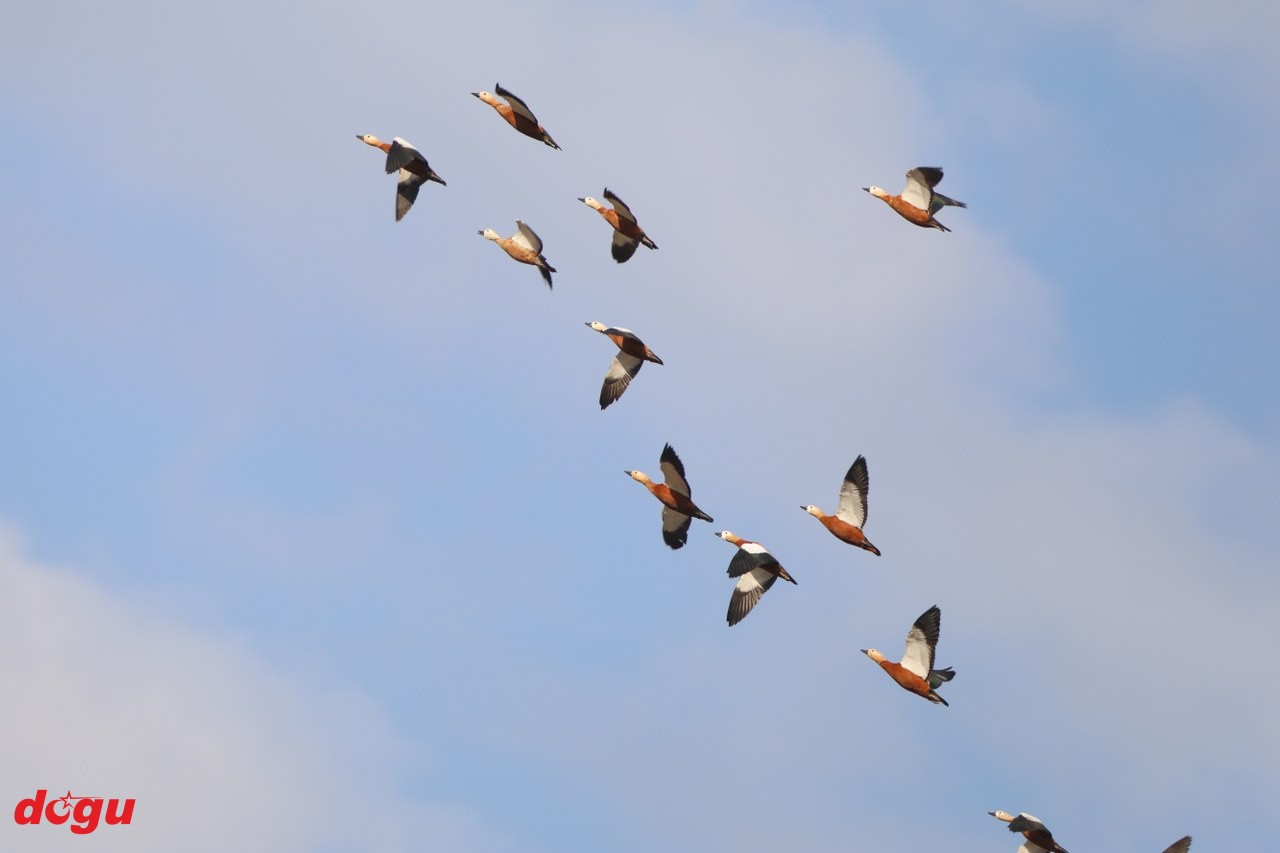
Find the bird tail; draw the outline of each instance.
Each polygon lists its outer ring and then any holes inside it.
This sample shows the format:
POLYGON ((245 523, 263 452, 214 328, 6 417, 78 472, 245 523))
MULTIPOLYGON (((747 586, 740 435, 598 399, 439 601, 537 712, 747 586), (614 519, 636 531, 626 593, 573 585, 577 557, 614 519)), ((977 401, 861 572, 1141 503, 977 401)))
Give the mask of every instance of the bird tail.
POLYGON ((944 206, 953 206, 961 208, 967 208, 967 204, 961 201, 956 200, 935 192, 933 198, 935 202, 939 202, 944 206))
POLYGON ((553 289, 553 286, 551 273, 556 271, 553 267, 540 265, 539 268, 541 275, 549 289, 553 289))
POLYGON ((934 670, 930 672, 929 681, 931 688, 935 689, 942 684, 951 681, 955 676, 955 672, 953 668, 949 667, 938 670, 934 670))

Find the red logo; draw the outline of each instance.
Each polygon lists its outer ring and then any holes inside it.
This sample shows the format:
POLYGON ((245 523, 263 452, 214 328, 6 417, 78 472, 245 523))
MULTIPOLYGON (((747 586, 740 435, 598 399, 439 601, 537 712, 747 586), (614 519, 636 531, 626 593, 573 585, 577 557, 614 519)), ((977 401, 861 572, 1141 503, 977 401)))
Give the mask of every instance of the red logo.
POLYGON ((125 799, 121 807, 121 799, 115 798, 106 801, 101 797, 73 796, 69 791, 63 796, 46 802, 48 790, 39 788, 34 797, 21 800, 14 809, 14 821, 20 825, 40 824, 42 818, 51 824, 60 825, 71 821, 70 832, 83 835, 94 832, 102 818, 109 825, 130 824, 136 799, 125 799))

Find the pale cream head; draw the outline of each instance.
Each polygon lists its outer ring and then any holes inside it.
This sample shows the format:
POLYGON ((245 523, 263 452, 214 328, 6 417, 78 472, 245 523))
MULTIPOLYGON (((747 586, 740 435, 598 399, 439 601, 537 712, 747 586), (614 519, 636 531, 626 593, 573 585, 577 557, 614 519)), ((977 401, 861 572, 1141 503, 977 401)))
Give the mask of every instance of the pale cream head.
POLYGON ((889 195, 886 190, 874 185, 865 189, 873 196, 883 199, 889 195))
POLYGON ((734 538, 738 538, 730 531, 726 530, 724 531, 716 532, 714 535, 718 537, 727 541, 730 541, 734 538))
POLYGON ((493 94, 487 91, 482 90, 474 94, 475 96, 484 102, 492 106, 496 106, 501 103, 493 94))
POLYGON ((381 145, 382 141, 376 136, 369 134, 358 135, 359 139, 369 145, 377 147, 381 145))
POLYGON ((864 650, 864 652, 869 658, 878 663, 885 662, 886 658, 882 653, 873 648, 864 650))
POLYGON ((603 207, 600 202, 592 197, 585 197, 580 200, 589 207, 590 207, 598 211, 602 209, 603 207))
POLYGON ((487 239, 495 241, 500 239, 500 235, 492 229, 487 228, 478 232, 478 233, 487 239))
POLYGON ((592 321, 586 324, 595 331, 601 332, 605 332, 608 328, 606 325, 598 321, 592 321))
POLYGON ((813 505, 807 505, 801 508, 815 517, 821 518, 824 514, 819 508, 813 505))
POLYGON ((1004 822, 1010 822, 1014 819, 1014 815, 1000 810, 989 812, 990 815, 1004 822))
POLYGON ((646 474, 637 470, 625 471, 630 477, 646 485, 652 482, 646 474))

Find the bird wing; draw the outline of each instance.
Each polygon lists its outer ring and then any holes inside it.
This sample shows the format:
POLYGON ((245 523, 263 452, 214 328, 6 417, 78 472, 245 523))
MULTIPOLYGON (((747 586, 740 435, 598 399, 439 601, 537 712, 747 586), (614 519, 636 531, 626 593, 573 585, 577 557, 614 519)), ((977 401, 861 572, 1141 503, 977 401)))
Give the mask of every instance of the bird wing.
POLYGON ((955 206, 961 208, 967 208, 967 203, 953 199, 939 193, 933 192, 931 212, 936 212, 945 206, 955 206))
POLYGON ((499 84, 495 84, 495 93, 508 101, 513 111, 536 125, 538 123, 536 118, 522 99, 505 89, 499 84))
POLYGON ((400 221, 411 208, 425 179, 414 174, 404 169, 400 169, 398 178, 396 204, 396 222, 400 221))
POLYGON ((618 216, 629 221, 634 225, 638 225, 637 221, 627 205, 607 188, 604 188, 604 198, 612 204, 618 216))
POLYGON ((865 525, 867 514, 867 499, 869 488, 867 465, 864 457, 860 454, 855 460, 846 474, 841 488, 836 517, 861 529, 865 525))
POLYGON ((1021 813, 1010 821, 1008 827, 1011 832, 1022 833, 1039 831, 1049 833, 1044 824, 1036 817, 1026 813, 1021 813))
POLYGON ((1017 853, 1049 853, 1044 848, 1030 841, 1025 841, 1018 849, 1017 853))
POLYGON ((612 361, 601 389, 599 401, 602 411, 621 396, 643 365, 643 360, 620 351, 612 361))
POLYGON ((762 569, 769 566, 778 566, 778 562, 768 550, 758 543, 746 541, 737 550, 729 565, 727 572, 729 577, 740 577, 757 569, 762 569))
POLYGON ((742 575, 735 586, 728 608, 727 621, 730 626, 737 624, 752 610, 761 597, 776 581, 776 576, 765 569, 759 568, 742 575))
POLYGON ((387 154, 386 167, 386 172, 390 173, 404 168, 415 159, 425 160, 420 153, 412 144, 400 137, 395 137, 392 142, 387 154))
POLYGON ((672 491, 683 495, 691 498, 691 491, 685 478, 684 466, 674 450, 670 445, 666 443, 660 458, 660 466, 664 476, 664 482, 672 491))
POLYGON ((662 514, 663 540, 671 549, 678 549, 686 543, 688 532, 691 526, 692 518, 668 507, 664 507, 662 514))
POLYGON ((537 254, 541 254, 542 250, 542 242, 538 235, 522 221, 516 220, 517 232, 511 239, 521 245, 537 254))
POLYGON ((904 668, 922 678, 928 679, 933 669, 935 651, 940 629, 940 609, 935 605, 928 610, 916 620, 906 637, 906 645, 901 664, 904 668))
POLYGON ((616 230, 613 233, 611 248, 611 254, 615 261, 622 263, 628 260, 634 255, 640 242, 616 230))
POLYGON ((615 335, 622 338, 634 341, 643 346, 643 342, 637 337, 633 331, 624 327, 608 327, 603 333, 611 337, 615 335))
POLYGON ((1173 843, 1163 853, 1187 853, 1190 849, 1192 840, 1190 836, 1186 836, 1173 843))
POLYGON ((918 167, 906 173, 907 184, 900 198, 922 210, 929 210, 933 193, 931 188, 942 180, 942 170, 934 167, 918 167))

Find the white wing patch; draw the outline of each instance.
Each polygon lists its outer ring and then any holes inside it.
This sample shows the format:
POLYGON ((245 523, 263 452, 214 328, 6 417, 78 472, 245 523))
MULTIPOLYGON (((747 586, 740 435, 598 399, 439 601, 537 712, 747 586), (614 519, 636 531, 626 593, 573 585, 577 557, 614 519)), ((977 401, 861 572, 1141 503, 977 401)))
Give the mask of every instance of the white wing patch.
POLYGON ((507 100, 513 111, 517 114, 536 124, 537 120, 531 111, 522 100, 508 91, 503 89, 498 92, 503 98, 507 100))
POLYGON ((626 389, 643 364, 643 360, 635 358, 621 352, 612 361, 605 378, 601 393, 601 403, 603 409, 620 397, 626 389))
POLYGON ((840 519, 861 529, 865 523, 867 513, 865 497, 853 482, 845 481, 841 488, 836 516, 840 519))
POLYGON ((537 254, 541 254, 542 250, 542 241, 526 224, 517 219, 517 232, 511 239, 515 242, 532 251, 537 254))
POLYGON ((905 669, 922 678, 927 678, 932 664, 933 652, 929 647, 921 630, 913 626, 907 635, 905 649, 901 664, 905 669))
POLYGON ((901 195, 901 199, 922 210, 928 210, 933 191, 922 179, 914 169, 906 174, 907 182, 901 195))
POLYGON ((619 217, 628 220, 633 224, 638 224, 635 217, 625 203, 620 200, 617 196, 606 190, 605 195, 606 200, 610 201, 619 217))
POLYGON ((764 569, 755 569, 742 575, 738 580, 731 598, 728 615, 728 622, 731 626, 742 620, 754 607, 764 593, 773 585, 776 577, 764 569))
POLYGON ((624 262, 632 257, 635 253, 639 245, 639 241, 632 238, 624 234, 620 231, 614 230, 613 235, 611 252, 615 260, 619 262, 624 262))
POLYGON ((686 480, 679 473, 674 466, 663 462, 660 466, 664 474, 664 482, 672 491, 690 497, 690 490, 686 480))

